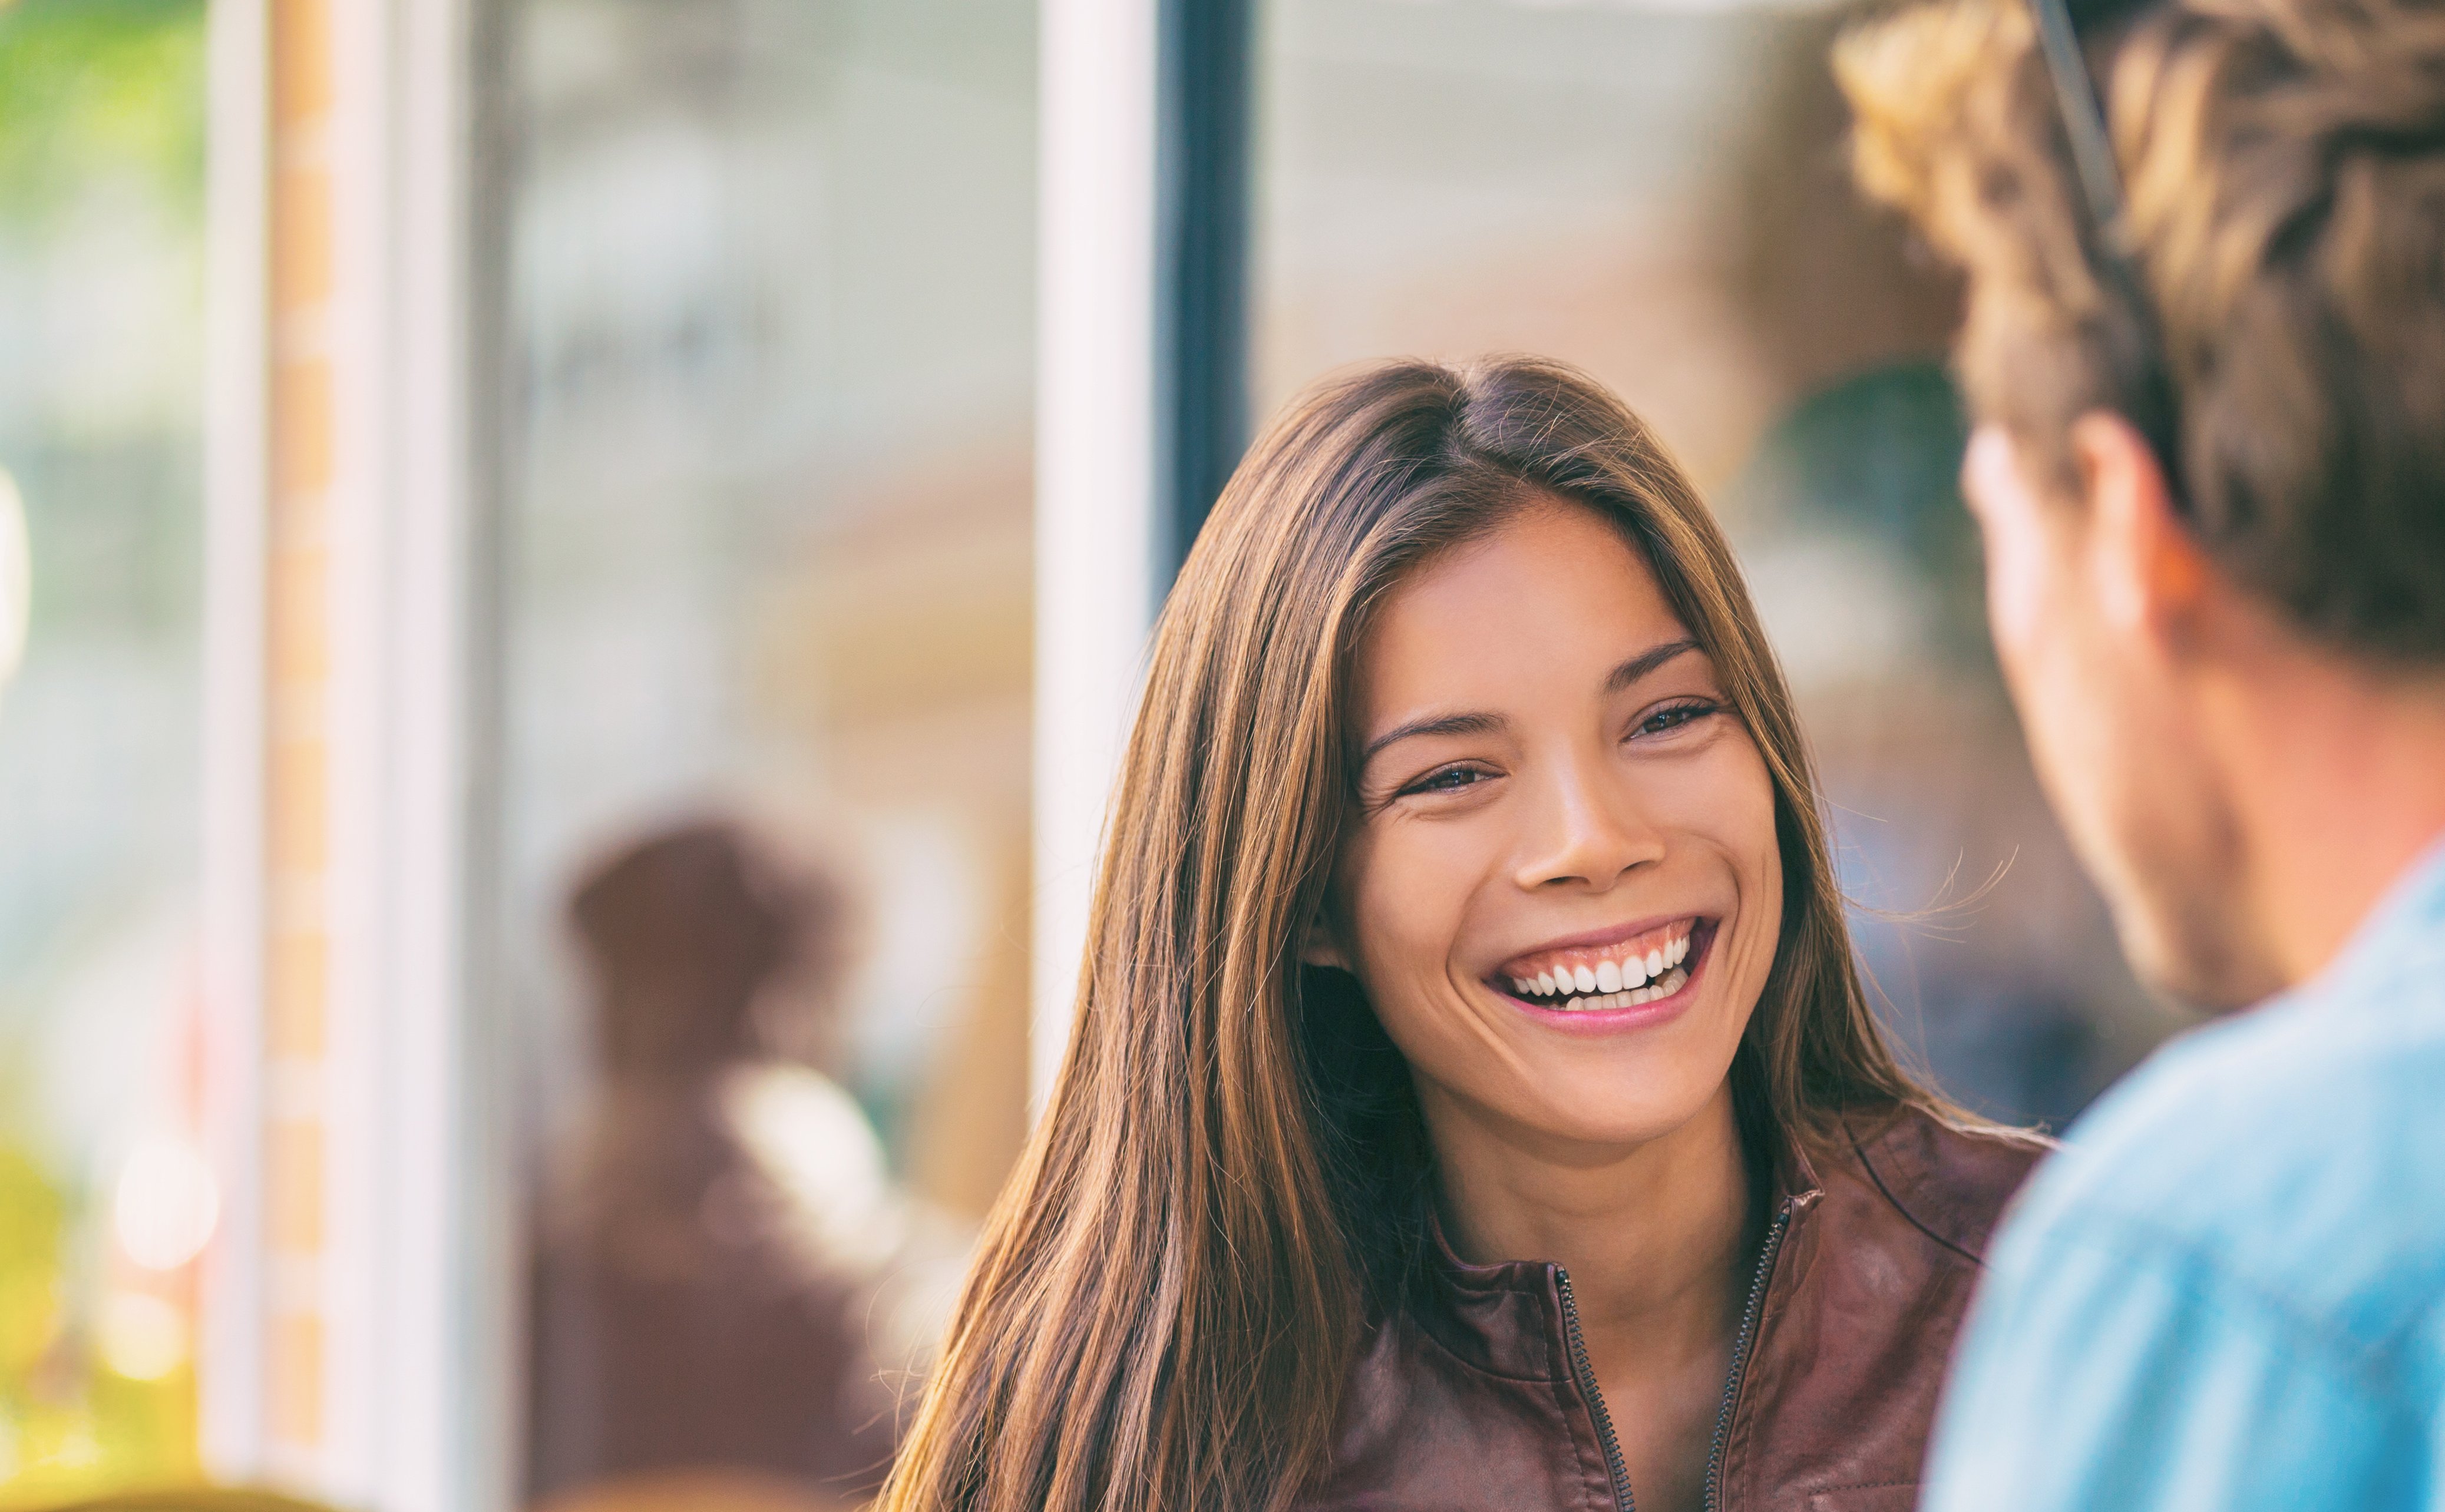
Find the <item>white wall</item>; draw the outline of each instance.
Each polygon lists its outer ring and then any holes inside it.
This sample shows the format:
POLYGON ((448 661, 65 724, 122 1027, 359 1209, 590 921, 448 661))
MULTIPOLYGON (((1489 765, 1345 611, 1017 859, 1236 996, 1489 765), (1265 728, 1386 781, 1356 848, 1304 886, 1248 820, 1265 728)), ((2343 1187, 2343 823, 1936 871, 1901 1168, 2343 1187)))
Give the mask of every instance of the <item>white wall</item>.
POLYGON ((1158 7, 1148 0, 1042 0, 1037 433, 1033 1082, 1039 1104, 1060 1061, 1073 1010, 1093 869, 1111 783, 1133 705, 1155 591, 1158 7))

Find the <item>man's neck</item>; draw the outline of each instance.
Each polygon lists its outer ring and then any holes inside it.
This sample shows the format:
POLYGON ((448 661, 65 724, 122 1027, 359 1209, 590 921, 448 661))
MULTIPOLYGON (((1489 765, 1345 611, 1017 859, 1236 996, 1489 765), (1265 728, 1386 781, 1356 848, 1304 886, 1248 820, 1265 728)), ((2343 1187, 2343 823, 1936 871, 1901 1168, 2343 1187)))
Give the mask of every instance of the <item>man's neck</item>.
POLYGON ((2376 672, 2322 651, 2288 643, 2242 676, 2222 681, 2210 700, 2243 844, 2251 910, 2269 960, 2288 986, 2315 977, 2337 957, 2380 902, 2424 851, 2445 835, 2445 673, 2411 678, 2376 672))

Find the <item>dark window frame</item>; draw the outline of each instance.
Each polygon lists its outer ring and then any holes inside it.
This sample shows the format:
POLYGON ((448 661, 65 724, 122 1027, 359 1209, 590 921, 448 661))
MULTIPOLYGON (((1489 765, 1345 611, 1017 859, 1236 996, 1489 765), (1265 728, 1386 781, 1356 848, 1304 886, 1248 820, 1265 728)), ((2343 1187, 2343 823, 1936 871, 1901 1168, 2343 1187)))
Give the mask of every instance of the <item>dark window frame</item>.
POLYGON ((1257 0, 1161 0, 1160 28, 1157 282, 1156 591, 1166 592, 1248 440, 1249 255, 1257 0))

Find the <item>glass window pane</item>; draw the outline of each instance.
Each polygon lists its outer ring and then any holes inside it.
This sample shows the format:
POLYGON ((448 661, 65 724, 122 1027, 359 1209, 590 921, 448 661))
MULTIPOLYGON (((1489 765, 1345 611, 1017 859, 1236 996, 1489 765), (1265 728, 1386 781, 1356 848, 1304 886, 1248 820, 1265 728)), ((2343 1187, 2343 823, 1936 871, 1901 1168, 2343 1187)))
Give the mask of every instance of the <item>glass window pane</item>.
POLYGON ((877 1372, 921 1367, 978 1220, 1015 1154, 1024 1121, 1036 15, 1025 1, 515 0, 512 92, 510 549, 503 958, 526 1037, 534 1248, 531 1489, 549 1496, 639 1473, 759 1473, 851 1491, 872 1484, 895 1418, 877 1372))

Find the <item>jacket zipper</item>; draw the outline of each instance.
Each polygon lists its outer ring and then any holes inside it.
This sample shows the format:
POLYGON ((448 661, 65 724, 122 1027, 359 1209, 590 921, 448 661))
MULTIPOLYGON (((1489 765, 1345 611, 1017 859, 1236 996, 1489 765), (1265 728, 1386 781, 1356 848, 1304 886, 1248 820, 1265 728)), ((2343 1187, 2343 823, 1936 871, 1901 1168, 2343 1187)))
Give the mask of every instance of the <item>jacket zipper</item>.
POLYGON ((1734 1349, 1733 1355, 1710 1444, 1702 1505, 1706 1512, 1720 1512, 1721 1478, 1729 1430, 1739 1390, 1753 1346, 1772 1272, 1795 1207, 1787 1199, 1779 1210, 1761 1251, 1734 1349))
POLYGON ((1589 1403, 1596 1423, 1617 1512, 1634 1512, 1633 1494, 1615 1429, 1590 1366, 1568 1271, 1558 1266, 1555 1271, 1573 1375, 1589 1403))
MULTIPOLYGON (((1763 1245, 1740 1325, 1709 1448, 1703 1501, 1705 1512, 1718 1512, 1721 1472, 1734 1407, 1761 1317, 1764 1299, 1779 1251, 1794 1211, 1794 1204, 1787 1199, 1778 1211, 1763 1245)), ((1557 1266, 1556 1274, 1572 1372, 1590 1406, 1606 1464, 1617 1512, 1635 1512, 1633 1494, 1615 1429, 1590 1366, 1568 1271, 1557 1266)))

